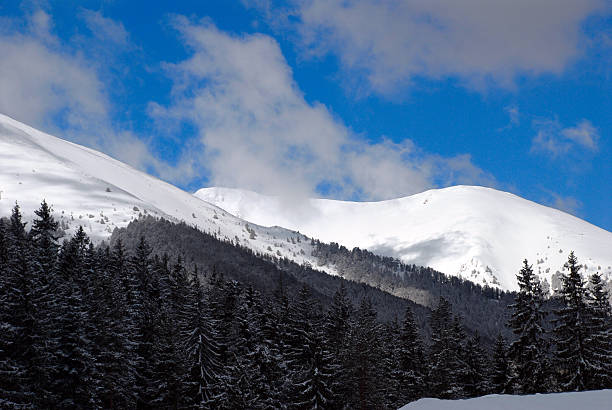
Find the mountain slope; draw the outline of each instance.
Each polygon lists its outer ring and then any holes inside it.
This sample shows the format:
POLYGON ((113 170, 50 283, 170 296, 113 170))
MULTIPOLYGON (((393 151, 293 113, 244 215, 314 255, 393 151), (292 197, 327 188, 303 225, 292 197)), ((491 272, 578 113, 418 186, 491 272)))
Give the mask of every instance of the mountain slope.
MULTIPOLYGON (((51 205, 66 234, 72 234, 81 224, 95 241, 107 240, 115 227, 125 227, 130 221, 147 214, 187 223, 222 239, 240 244, 260 253, 290 258, 298 263, 317 263, 312 259, 310 241, 303 236, 283 228, 265 228, 250 224, 184 191, 96 151, 49 135, 0 114, 0 216, 8 216, 16 201, 20 205, 26 221, 31 219, 43 198, 51 205)), ((327 268, 328 272, 333 273, 333 269, 327 268)))
POLYGON ((334 241, 350 248, 357 246, 385 255, 397 257, 407 263, 428 266, 445 273, 458 276, 482 284, 501 287, 506 290, 516 290, 515 276, 525 257, 534 265, 534 270, 554 288, 558 285, 558 274, 567 258, 569 251, 574 250, 589 273, 599 271, 609 280, 612 276, 612 233, 558 210, 543 206, 511 194, 488 188, 469 186, 456 186, 448 188, 428 191, 408 197, 378 202, 352 202, 318 199, 308 199, 297 204, 287 204, 279 198, 266 196, 248 191, 223 188, 205 188, 196 192, 196 196, 242 218, 264 226, 283 226, 327 242, 334 241))

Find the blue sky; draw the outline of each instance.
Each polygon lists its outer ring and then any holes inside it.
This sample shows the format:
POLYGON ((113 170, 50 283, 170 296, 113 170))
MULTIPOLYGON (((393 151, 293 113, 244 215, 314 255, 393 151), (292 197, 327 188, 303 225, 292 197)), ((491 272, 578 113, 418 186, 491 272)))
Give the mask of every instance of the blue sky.
POLYGON ((572 213, 612 231, 612 9, 605 0, 572 0, 506 1, 396 0, 194 1, 156 2, 118 0, 96 1, 0 1, 0 107, 1 112, 49 132, 98 149, 189 190, 215 185, 245 188, 268 193, 364 200, 385 199, 456 184, 477 184, 498 188, 572 213))

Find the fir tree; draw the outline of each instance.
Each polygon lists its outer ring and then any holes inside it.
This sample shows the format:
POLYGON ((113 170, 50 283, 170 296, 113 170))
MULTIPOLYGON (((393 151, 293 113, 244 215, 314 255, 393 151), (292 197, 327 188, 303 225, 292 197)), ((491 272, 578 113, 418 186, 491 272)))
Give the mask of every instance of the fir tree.
POLYGON ((326 315, 324 324, 326 343, 331 352, 334 359, 336 371, 332 379, 332 383, 330 387, 333 392, 333 402, 329 406, 339 408, 347 402, 350 395, 350 375, 348 371, 348 366, 350 354, 350 341, 353 307, 347 295, 347 291, 343 282, 334 295, 332 303, 326 315))
POLYGON ((416 400, 422 396, 424 392, 425 375, 426 365, 425 367, 423 346, 412 310, 409 306, 407 306, 402 328, 399 337, 399 342, 397 351, 396 376, 400 390, 399 395, 400 400, 398 404, 404 404, 416 400))
POLYGON ((31 362, 34 333, 34 314, 36 310, 31 302, 32 283, 30 265, 30 252, 19 206, 15 204, 9 222, 5 229, 3 222, 0 233, 2 243, 1 256, 7 260, 0 268, 2 274, 0 284, 2 292, 0 303, 0 393, 0 402, 7 407, 31 406, 34 402, 38 393, 35 381, 35 369, 31 362))
POLYGON ((234 336, 234 343, 229 349, 234 358, 230 367, 226 367, 226 379, 229 387, 227 391, 228 397, 226 401, 229 408, 246 408, 253 409, 274 408, 270 384, 266 376, 269 358, 268 359, 262 328, 264 310, 261 299, 261 295, 249 286, 241 295, 240 302, 235 317, 237 331, 234 336))
POLYGON ((308 288, 304 287, 300 292, 295 303, 290 306, 287 336, 287 350, 286 355, 289 368, 289 378, 291 382, 288 394, 289 401, 288 407, 299 409, 326 408, 331 401, 333 393, 330 388, 333 371, 332 357, 324 342, 321 315, 315 301, 312 297, 308 288))
POLYGON ((489 364, 485 350, 481 347, 480 337, 477 332, 475 335, 467 340, 465 351, 466 353, 465 361, 467 367, 464 382, 464 389, 467 397, 478 397, 488 394, 491 390, 491 386, 489 380, 489 364))
POLYGON ((496 340, 493 353, 491 376, 491 392, 498 394, 506 394, 511 393, 511 387, 509 383, 510 379, 509 375, 510 369, 508 364, 507 349, 506 341, 500 333, 496 340))
POLYGON ((544 297, 539 283, 535 277, 531 266, 524 259, 524 265, 517 276, 519 288, 514 304, 509 306, 513 313, 508 325, 516 336, 509 349, 509 356, 513 366, 512 383, 516 392, 522 394, 530 394, 548 391, 550 387, 549 376, 549 368, 547 360, 548 342, 545 337, 544 322, 546 314, 543 309, 544 297))
POLYGON ((563 391, 581 391, 586 389, 597 371, 591 338, 589 334, 590 312, 586 303, 585 292, 586 292, 585 283, 580 273, 580 268, 573 252, 571 252, 565 265, 569 273, 562 275, 562 287, 559 292, 563 304, 562 308, 556 311, 557 318, 554 323, 558 324, 554 330, 556 349, 556 360, 560 370, 559 381, 563 391))
POLYGON ((605 289, 601 277, 598 273, 594 273, 590 278, 590 290, 587 294, 587 301, 590 314, 590 321, 588 327, 589 331, 591 352, 593 356, 592 360, 594 373, 587 388, 592 389, 597 389, 612 388, 612 310, 608 293, 605 289))
POLYGON ((86 301, 86 292, 81 281, 86 274, 85 270, 86 264, 85 258, 89 240, 81 226, 73 237, 62 246, 60 253, 57 291, 58 295, 58 313, 54 324, 57 331, 57 348, 54 354, 57 361, 57 371, 54 375, 52 389, 59 399, 58 408, 86 408, 95 405, 91 400, 93 396, 89 390, 94 363, 94 357, 92 351, 92 342, 88 333, 89 311, 86 301))
POLYGON ((433 310, 431 318, 432 340, 429 352, 429 372, 428 376, 429 386, 429 393, 434 397, 449 399, 462 398, 464 394, 463 384, 465 380, 466 368, 464 359, 465 355, 463 343, 465 335, 458 317, 453 317, 450 304, 447 300, 441 297, 438 306, 433 310))
POLYGON ((352 391, 352 396, 348 403, 352 408, 367 409, 376 408, 383 400, 383 395, 381 371, 381 365, 383 353, 381 349, 381 327, 376 318, 376 313, 373 308, 371 300, 364 298, 356 311, 355 324, 352 328, 351 341, 351 354, 349 360, 349 370, 351 374, 350 384, 352 391))

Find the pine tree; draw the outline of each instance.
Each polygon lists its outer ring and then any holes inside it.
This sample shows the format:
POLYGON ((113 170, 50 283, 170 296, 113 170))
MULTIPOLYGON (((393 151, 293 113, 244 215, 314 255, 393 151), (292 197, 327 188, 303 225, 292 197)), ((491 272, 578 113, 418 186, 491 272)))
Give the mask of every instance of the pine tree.
POLYGON ((598 273, 594 273, 590 278, 590 290, 587 294, 587 301, 590 314, 589 330, 591 351, 593 356, 592 361, 594 374, 587 388, 592 389, 597 389, 612 388, 612 310, 608 293, 605 289, 601 277, 598 273))
POLYGON ((117 301, 114 305, 115 311, 111 314, 116 315, 117 321, 123 329, 123 337, 118 341, 123 347, 123 353, 126 359, 119 371, 126 383, 123 389, 117 390, 118 394, 125 398, 129 406, 141 409, 148 408, 154 392, 151 391, 154 324, 157 320, 159 293, 156 300, 148 296, 153 293, 152 286, 147 286, 154 281, 152 273, 151 251, 145 241, 141 241, 134 255, 129 257, 121 240, 117 240, 112 244, 112 248, 108 252, 108 262, 106 268, 113 283, 112 292, 113 298, 117 301), (125 388, 129 386, 129 393, 125 388))
POLYGON ((282 286, 282 280, 278 287, 274 292, 271 298, 267 299, 263 307, 262 322, 260 327, 262 334, 262 345, 260 349, 260 365, 261 373, 265 378, 267 387, 269 385, 269 395, 268 402, 271 403, 271 408, 282 408, 285 400, 284 392, 288 391, 287 382, 287 364, 284 357, 285 345, 287 337, 288 318, 289 302, 282 286))
POLYGON ((506 394, 511 393, 510 379, 509 375, 510 369, 508 363, 507 349, 506 342, 502 335, 500 333, 496 340, 492 360, 491 383, 491 392, 498 394, 506 394))
POLYGON ((465 377, 467 370, 465 362, 464 340, 465 335, 458 317, 453 317, 450 303, 441 296, 438 306, 433 310, 431 318, 432 340, 429 352, 429 372, 428 376, 429 386, 429 393, 434 397, 449 399, 463 398, 465 394, 464 387, 465 377))
POLYGON ((0 403, 7 408, 32 405, 35 401, 38 391, 35 381, 35 369, 30 360, 32 356, 33 335, 34 327, 32 314, 34 310, 30 300, 31 286, 30 252, 19 206, 15 205, 6 229, 2 221, 0 228, 0 233, 2 245, 0 249, 0 256, 7 261, 0 266, 2 275, 0 284, 2 292, 0 302, 0 394, 0 403))
POLYGON ((92 280, 91 296, 92 302, 90 316, 92 324, 91 329, 91 337, 94 348, 95 363, 94 374, 94 380, 92 388, 96 403, 105 408, 123 408, 134 407, 135 403, 133 399, 131 390, 135 383, 135 376, 133 366, 133 346, 131 338, 135 329, 132 322, 127 316, 127 294, 122 290, 121 282, 115 275, 110 250, 107 246, 105 249, 99 248, 89 258, 96 260, 95 274, 92 280))
POLYGON ((86 289, 82 287, 86 281, 83 280, 86 275, 86 253, 89 246, 89 239, 81 227, 69 241, 64 243, 60 251, 57 291, 57 311, 54 324, 56 329, 57 344, 56 349, 53 353, 56 361, 57 370, 53 377, 53 383, 52 388, 59 401, 57 408, 86 408, 96 405, 91 401, 92 395, 89 389, 94 365, 94 356, 92 350, 92 344, 88 330, 89 318, 89 310, 86 301, 86 289))
POLYGON ((330 388, 333 371, 332 357, 324 342, 322 324, 322 315, 318 312, 319 308, 307 287, 303 287, 299 293, 296 302, 290 306, 288 321, 287 346, 286 356, 289 369, 289 378, 291 382, 288 394, 290 408, 302 409, 325 408, 330 404, 333 393, 330 388))
POLYGON ((586 303, 585 293, 586 293, 585 283, 580 273, 580 267, 574 254, 572 251, 565 266, 569 273, 562 275, 562 287, 559 292, 564 307, 555 312, 558 317, 555 321, 557 325, 554 330, 556 349, 556 359, 560 370, 559 379, 561 387, 564 391, 581 391, 586 389, 597 371, 591 338, 589 334, 590 312, 586 303))
POLYGON ((334 295, 332 303, 326 315, 324 324, 326 343, 331 352, 334 359, 336 371, 332 378, 332 383, 330 387, 333 392, 333 399, 334 403, 330 403, 330 408, 341 408, 343 404, 348 402, 350 395, 350 375, 348 371, 348 365, 350 353, 350 340, 353 310, 353 307, 348 297, 345 285, 342 283, 334 295))
POLYGON ((513 365, 512 383, 516 392, 522 394, 530 394, 548 391, 550 387, 549 368, 547 359, 548 343, 545 337, 544 322, 546 314, 543 309, 544 297, 539 283, 535 277, 531 266, 524 259, 524 265, 517 276, 519 288, 519 292, 515 299, 515 303, 509 307, 512 311, 512 316, 508 324, 517 338, 510 346, 508 355, 513 365))
POLYGON ((400 388, 399 399, 399 404, 404 404, 418 399, 424 394, 425 372, 426 366, 425 366, 423 346, 412 310, 409 306, 407 306, 402 328, 399 336, 397 353, 396 376, 400 388))
POLYGON ((363 298, 355 314, 355 324, 352 328, 351 341, 351 354, 349 360, 349 370, 351 374, 350 385, 353 393, 348 404, 351 408, 367 409, 376 408, 383 400, 383 390, 380 364, 382 360, 383 353, 381 349, 381 327, 378 321, 370 299, 363 298))
POLYGON ((467 397, 478 397, 488 394, 491 390, 491 386, 489 382, 489 365, 486 352, 482 347, 477 331, 474 336, 468 339, 465 348, 466 354, 465 361, 467 366, 464 384, 464 387, 467 397))
POLYGON ((35 211, 36 217, 33 221, 29 236, 32 247, 32 257, 31 264, 33 285, 31 299, 37 307, 35 318, 38 337, 34 342, 33 348, 36 364, 37 382, 39 389, 37 402, 40 407, 52 406, 58 399, 54 396, 52 387, 55 375, 58 371, 59 362, 56 355, 59 345, 59 338, 56 329, 57 320, 61 315, 61 298, 59 298, 61 281, 58 277, 58 254, 59 248, 57 231, 59 224, 53 217, 51 209, 44 200, 39 209, 35 211))
POLYGON ((241 295, 240 302, 235 316, 236 330, 233 344, 230 348, 230 353, 234 357, 230 366, 226 368, 226 378, 228 386, 227 392, 228 396, 226 403, 229 408, 245 408, 254 409, 275 408, 272 398, 271 387, 266 376, 268 364, 267 349, 265 345, 262 329, 264 310, 261 299, 261 295, 249 286, 241 295))

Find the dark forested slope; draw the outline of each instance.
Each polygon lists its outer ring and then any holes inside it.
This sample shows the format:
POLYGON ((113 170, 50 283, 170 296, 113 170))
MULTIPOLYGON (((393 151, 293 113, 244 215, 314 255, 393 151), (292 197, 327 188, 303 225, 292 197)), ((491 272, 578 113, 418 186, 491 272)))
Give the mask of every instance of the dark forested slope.
POLYGON ((478 331, 487 342, 492 342, 499 332, 507 333, 505 325, 508 315, 506 307, 512 300, 512 295, 489 288, 483 288, 470 282, 447 276, 432 269, 403 264, 392 258, 380 257, 369 252, 357 249, 350 251, 335 244, 328 245, 316 241, 316 255, 321 264, 333 264, 343 277, 332 276, 308 266, 301 266, 289 261, 254 254, 251 250, 220 240, 185 224, 176 224, 163 219, 146 217, 131 223, 126 228, 114 230, 111 243, 121 240, 128 249, 135 247, 143 236, 158 255, 167 254, 171 257, 181 256, 190 266, 197 266, 202 275, 218 274, 224 276, 226 280, 234 280, 250 285, 263 292, 271 292, 282 284, 289 295, 295 295, 305 283, 312 288, 314 294, 326 307, 342 281, 346 284, 349 297, 355 305, 366 296, 371 300, 381 320, 386 321, 401 317, 408 303, 413 308, 416 320, 428 338, 429 332, 427 322, 430 312, 441 296, 450 301, 455 312, 463 317, 466 325, 470 331, 478 331))

